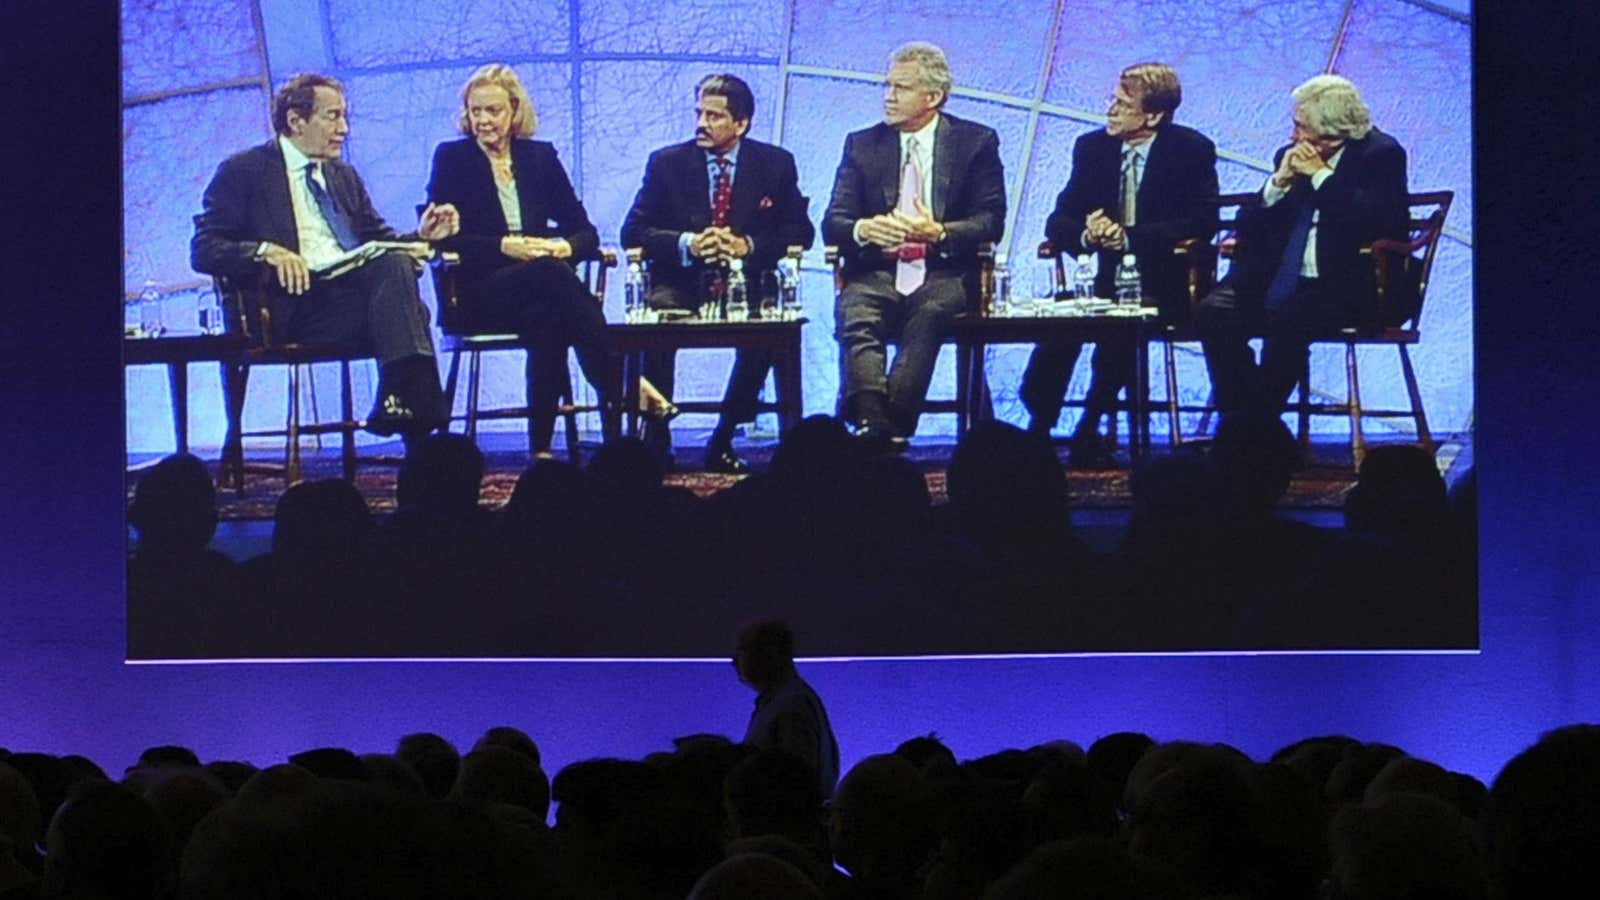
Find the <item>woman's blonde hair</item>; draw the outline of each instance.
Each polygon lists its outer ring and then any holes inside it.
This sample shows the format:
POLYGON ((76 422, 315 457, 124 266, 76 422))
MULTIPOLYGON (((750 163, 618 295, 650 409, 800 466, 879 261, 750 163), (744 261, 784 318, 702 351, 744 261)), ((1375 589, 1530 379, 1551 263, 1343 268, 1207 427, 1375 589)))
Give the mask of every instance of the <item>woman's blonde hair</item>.
POLYGON ((470 137, 474 134, 467 108, 469 95, 473 89, 482 86, 499 86, 509 94, 511 106, 511 118, 510 129, 513 136, 523 138, 531 137, 537 129, 538 119, 530 99, 517 74, 510 66, 499 63, 491 63, 478 68, 468 79, 461 91, 461 109, 458 115, 457 127, 462 134, 470 137))

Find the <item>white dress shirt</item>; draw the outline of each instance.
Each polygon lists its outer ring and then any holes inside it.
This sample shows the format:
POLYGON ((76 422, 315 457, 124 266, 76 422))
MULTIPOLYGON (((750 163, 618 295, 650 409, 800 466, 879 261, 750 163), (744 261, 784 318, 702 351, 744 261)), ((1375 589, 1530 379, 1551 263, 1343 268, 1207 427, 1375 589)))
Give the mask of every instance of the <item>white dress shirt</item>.
MULTIPOLYGON (((935 134, 940 117, 937 113, 929 122, 915 132, 899 132, 900 154, 900 165, 897 169, 897 184, 906 164, 911 140, 915 138, 917 142, 917 160, 922 176, 922 199, 931 218, 933 206, 933 158, 935 134)), ((862 239, 860 232, 861 219, 852 228, 852 238, 859 246, 868 243, 862 239)))
POLYGON ((305 181, 307 167, 313 167, 313 178, 327 191, 328 185, 320 164, 308 158, 286 138, 280 135, 277 140, 284 156, 288 186, 299 245, 299 254, 312 270, 325 268, 346 252, 339 244, 305 181))

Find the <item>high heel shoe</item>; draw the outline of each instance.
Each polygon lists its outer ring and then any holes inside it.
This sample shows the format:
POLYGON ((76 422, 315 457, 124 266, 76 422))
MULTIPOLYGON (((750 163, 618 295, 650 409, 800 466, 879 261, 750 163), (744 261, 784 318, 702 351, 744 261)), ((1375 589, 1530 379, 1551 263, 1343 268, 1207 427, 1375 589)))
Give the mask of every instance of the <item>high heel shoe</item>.
POLYGON ((665 423, 677 418, 681 413, 679 407, 673 403, 652 384, 648 380, 640 378, 640 412, 649 419, 665 423))

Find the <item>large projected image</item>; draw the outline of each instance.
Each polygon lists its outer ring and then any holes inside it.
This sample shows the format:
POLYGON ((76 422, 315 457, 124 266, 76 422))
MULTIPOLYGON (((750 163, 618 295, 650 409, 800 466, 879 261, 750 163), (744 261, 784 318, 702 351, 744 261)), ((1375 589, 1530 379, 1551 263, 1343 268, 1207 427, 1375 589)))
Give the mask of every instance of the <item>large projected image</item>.
POLYGON ((1472 520, 1473 342, 1470 20, 1464 3, 1049 0, 974 2, 487 0, 462 9, 410 0, 122 0, 123 216, 130 550, 129 659, 366 657, 722 658, 739 623, 768 616, 791 622, 809 655, 828 657, 1100 652, 1474 649, 1478 638, 1472 520), (890 57, 910 40, 942 47, 952 87, 925 57, 890 57), (514 263, 521 306, 482 311, 514 263), (752 302, 730 314, 729 259, 737 256, 752 302), (304 104, 274 111, 274 95, 305 72, 304 104), (461 440, 407 438, 437 419, 461 440), (694 319, 710 291, 720 324, 694 319), (374 238, 414 248, 359 251, 374 238), (523 89, 538 122, 518 119, 523 89), (696 95, 715 72, 735 79, 696 95), (478 80, 490 62, 513 76, 478 80), (608 440, 639 425, 642 442, 608 440))

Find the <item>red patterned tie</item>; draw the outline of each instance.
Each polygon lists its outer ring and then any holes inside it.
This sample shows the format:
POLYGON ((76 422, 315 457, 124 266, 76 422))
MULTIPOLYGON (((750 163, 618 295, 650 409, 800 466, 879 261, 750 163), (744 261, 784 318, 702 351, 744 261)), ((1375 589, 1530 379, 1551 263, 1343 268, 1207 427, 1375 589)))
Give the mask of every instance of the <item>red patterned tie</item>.
POLYGON ((713 158, 718 170, 713 191, 711 217, 711 225, 718 227, 726 227, 728 223, 728 214, 731 202, 731 187, 730 164, 725 156, 719 155, 713 158))
MULTIPOLYGON (((718 155, 712 158, 718 169, 713 188, 711 215, 711 224, 715 227, 726 227, 728 223, 728 215, 731 203, 731 188, 730 163, 724 155, 718 155)), ((712 277, 709 285, 710 297, 720 299, 724 296, 726 289, 726 278, 723 270, 719 268, 712 277)))

